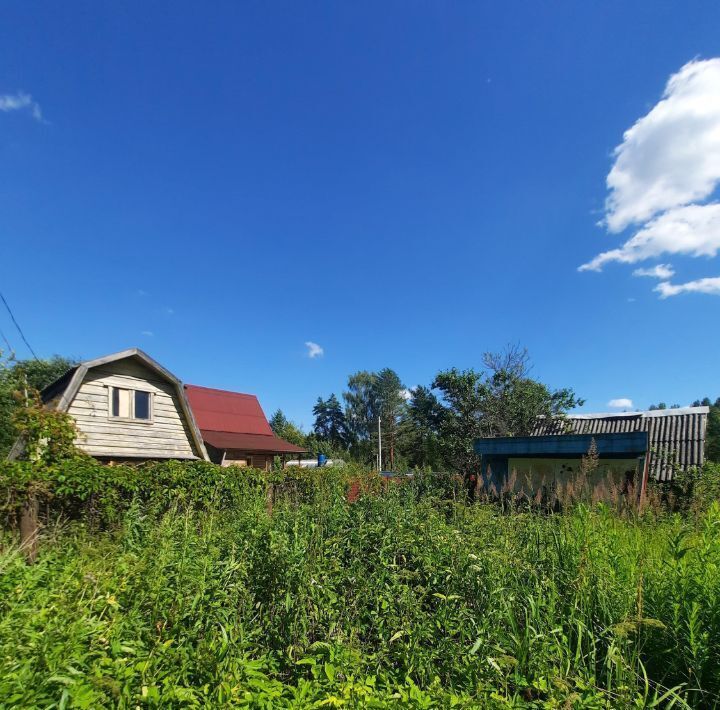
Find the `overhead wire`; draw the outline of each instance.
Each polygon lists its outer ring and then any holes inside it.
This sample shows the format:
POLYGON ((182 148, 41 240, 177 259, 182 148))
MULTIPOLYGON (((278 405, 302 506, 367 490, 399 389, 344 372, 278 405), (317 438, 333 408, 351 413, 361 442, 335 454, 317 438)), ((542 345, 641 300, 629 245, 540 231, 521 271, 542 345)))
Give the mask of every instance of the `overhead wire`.
POLYGON ((0 298, 5 306, 9 314, 11 319, 19 333, 23 341, 35 359, 39 361, 38 357, 25 336, 9 305, 1 291, 0 294, 0 298))

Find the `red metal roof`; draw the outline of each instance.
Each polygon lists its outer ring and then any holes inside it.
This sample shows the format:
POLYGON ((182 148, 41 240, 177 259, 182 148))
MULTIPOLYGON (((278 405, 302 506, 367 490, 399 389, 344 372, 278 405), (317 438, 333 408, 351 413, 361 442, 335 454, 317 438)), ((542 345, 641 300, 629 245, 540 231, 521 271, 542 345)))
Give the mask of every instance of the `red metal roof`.
POLYGON ((275 436, 255 395, 239 393, 193 385, 185 385, 185 390, 197 424, 206 442, 217 448, 224 449, 228 448, 269 452, 298 453, 305 450, 275 436))
POLYGON ((192 385, 184 385, 198 427, 202 430, 255 434, 269 436, 274 435, 256 396, 192 385))
POLYGON ((269 453, 303 453, 307 450, 294 445, 274 435, 269 436, 263 435, 227 432, 201 430, 202 435, 205 442, 218 449, 235 449, 245 451, 253 451, 269 453))

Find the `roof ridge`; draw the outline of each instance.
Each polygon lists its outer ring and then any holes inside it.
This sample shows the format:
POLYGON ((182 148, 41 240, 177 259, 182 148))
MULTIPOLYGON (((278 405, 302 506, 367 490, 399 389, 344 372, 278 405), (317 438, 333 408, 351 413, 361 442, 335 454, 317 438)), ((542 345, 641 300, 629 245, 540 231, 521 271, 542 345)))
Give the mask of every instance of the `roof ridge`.
POLYGON ((248 397, 252 398, 257 399, 257 395, 251 393, 241 392, 223 389, 185 383, 184 386, 186 388, 201 389, 210 392, 215 392, 224 394, 228 395, 248 397))
POLYGON ((709 406, 700 406, 694 407, 690 406, 686 407, 646 410, 640 410, 620 412, 571 413, 564 415, 567 419, 585 419, 646 417, 652 417, 675 416, 689 414, 709 414, 709 406))

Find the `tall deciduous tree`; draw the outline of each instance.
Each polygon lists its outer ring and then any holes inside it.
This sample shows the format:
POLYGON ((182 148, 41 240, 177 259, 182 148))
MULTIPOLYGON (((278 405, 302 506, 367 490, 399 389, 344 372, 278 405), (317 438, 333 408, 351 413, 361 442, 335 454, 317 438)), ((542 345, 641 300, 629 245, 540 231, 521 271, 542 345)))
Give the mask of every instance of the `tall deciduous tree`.
POLYGON ((531 433, 538 417, 556 417, 583 403, 570 388, 552 390, 545 385, 529 377, 529 358, 526 350, 512 347, 499 354, 488 353, 484 357, 485 372, 450 370, 439 373, 432 385, 441 391, 445 406, 440 427, 440 440, 448 462, 467 476, 476 471, 479 462, 473 448, 476 438, 500 436, 523 436, 531 433))
POLYGON ((376 400, 378 404, 383 440, 383 447, 387 452, 390 469, 394 470, 395 464, 399 425, 406 405, 406 401, 404 395, 405 389, 397 373, 389 368, 385 368, 377 374, 375 385, 376 400))
POLYGON ((405 389, 398 375, 389 367, 377 372, 361 371, 349 376, 347 390, 343 395, 346 406, 345 414, 349 429, 356 443, 356 450, 361 459, 370 460, 377 444, 376 432, 379 418, 382 422, 383 448, 388 454, 387 460, 391 468, 394 466, 398 437, 398 429, 405 405, 405 399, 403 395, 405 389))

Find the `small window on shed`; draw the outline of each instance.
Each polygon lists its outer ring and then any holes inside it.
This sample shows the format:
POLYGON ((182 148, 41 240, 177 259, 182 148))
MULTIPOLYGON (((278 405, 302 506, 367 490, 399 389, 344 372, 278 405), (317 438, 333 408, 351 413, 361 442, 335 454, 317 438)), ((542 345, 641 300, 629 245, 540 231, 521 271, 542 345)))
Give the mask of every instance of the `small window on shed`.
POLYGON ((109 392, 110 396, 110 405, 109 409, 111 418, 127 419, 131 420, 148 421, 152 420, 152 397, 150 392, 139 390, 135 390, 117 387, 111 387, 109 392))

